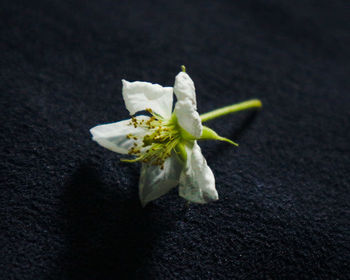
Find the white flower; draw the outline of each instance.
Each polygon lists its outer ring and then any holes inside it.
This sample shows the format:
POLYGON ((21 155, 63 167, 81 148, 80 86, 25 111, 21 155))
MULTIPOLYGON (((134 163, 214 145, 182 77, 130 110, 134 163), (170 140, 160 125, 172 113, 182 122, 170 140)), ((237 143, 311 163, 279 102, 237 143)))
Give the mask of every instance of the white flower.
POLYGON ((134 117, 128 120, 96 126, 90 130, 94 140, 103 147, 118 153, 133 155, 135 159, 123 160, 129 162, 142 161, 141 173, 139 183, 139 196, 143 206, 165 194, 179 184, 179 195, 189 201, 197 203, 205 203, 219 199, 215 186, 215 178, 204 157, 196 140, 201 139, 211 139, 227 141, 233 144, 230 140, 219 136, 209 128, 202 126, 201 119, 196 109, 196 100, 194 83, 187 73, 183 71, 176 76, 174 87, 164 87, 146 82, 130 82, 123 80, 123 96, 126 107, 131 115, 141 111, 148 111, 152 117, 143 115, 134 117), (173 90, 177 98, 177 102, 172 113, 173 101, 173 90))

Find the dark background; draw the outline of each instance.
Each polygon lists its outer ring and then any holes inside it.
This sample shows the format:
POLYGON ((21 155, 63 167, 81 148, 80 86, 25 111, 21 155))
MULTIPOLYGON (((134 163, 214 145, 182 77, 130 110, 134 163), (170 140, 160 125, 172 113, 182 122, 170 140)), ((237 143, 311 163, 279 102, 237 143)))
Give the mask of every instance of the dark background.
POLYGON ((350 165, 349 24, 350 6, 347 1, 112 1, 2 1, 0 8, 0 141, 1 145, 0 236, 0 279, 349 279, 349 169, 350 165), (235 148, 225 143, 207 142, 200 143, 204 154, 215 175, 220 201, 210 204, 188 206, 174 191, 142 209, 137 194, 139 165, 120 163, 120 156, 100 147, 90 139, 89 129, 95 125, 128 118, 121 94, 121 79, 147 81, 172 86, 181 64, 185 64, 196 85, 199 112, 203 113, 216 108, 252 98, 260 98, 265 106, 259 113, 243 112, 207 123, 217 132, 240 143, 240 148, 235 148))

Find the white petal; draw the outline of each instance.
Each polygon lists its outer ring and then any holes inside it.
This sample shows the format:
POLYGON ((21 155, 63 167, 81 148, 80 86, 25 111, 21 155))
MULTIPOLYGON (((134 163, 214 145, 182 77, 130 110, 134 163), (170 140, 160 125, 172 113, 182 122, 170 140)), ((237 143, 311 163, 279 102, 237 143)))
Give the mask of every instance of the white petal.
POLYGON ((185 100, 186 98, 190 99, 195 109, 197 109, 196 104, 196 96, 194 83, 188 74, 184 72, 180 72, 176 77, 175 80, 174 89, 175 95, 176 93, 177 100, 182 101, 180 100, 185 100))
POLYGON ((201 118, 189 99, 184 99, 186 100, 179 101, 176 103, 174 111, 177 117, 179 125, 189 133, 197 139, 201 137, 202 133, 202 125, 201 118))
POLYGON ((182 172, 180 176, 179 189, 179 195, 189 201, 196 203, 206 203, 212 201, 218 200, 218 194, 215 188, 215 179, 213 174, 201 152, 201 150, 195 140, 192 147, 188 145, 186 148, 187 152, 187 160, 186 167, 182 172))
MULTIPOLYGON (((135 142, 137 143, 141 142, 143 137, 147 132, 147 130, 143 128, 137 127, 136 128, 132 125, 130 125, 131 121, 130 119, 112 123, 100 125, 93 127, 90 131, 93 137, 92 139, 102 146, 112 151, 117 152, 123 154, 127 154, 129 149, 132 147, 135 142), (136 140, 127 138, 128 133, 139 138, 136 140)), ((146 121, 150 118, 147 116, 138 116, 135 118, 139 121, 144 120, 146 121)))
POLYGON ((175 154, 174 154, 164 162, 164 168, 162 169, 158 166, 149 165, 143 163, 139 182, 139 195, 142 205, 145 206, 149 202, 158 198, 168 192, 177 185, 178 185, 180 173, 183 167, 183 166, 175 154))
POLYGON ((130 113, 130 115, 134 115, 136 112, 146 110, 144 109, 151 108, 155 112, 165 118, 170 118, 172 110, 173 98, 173 87, 163 87, 159 85, 146 82, 129 82, 125 80, 122 80, 123 87, 122 92, 126 107, 130 113))

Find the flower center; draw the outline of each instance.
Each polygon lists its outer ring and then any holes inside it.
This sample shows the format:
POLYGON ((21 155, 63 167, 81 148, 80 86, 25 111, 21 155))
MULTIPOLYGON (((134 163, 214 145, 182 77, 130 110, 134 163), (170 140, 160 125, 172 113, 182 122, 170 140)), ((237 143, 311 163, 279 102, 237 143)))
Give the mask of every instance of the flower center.
POLYGON ((136 156, 136 158, 131 160, 123 159, 123 161, 130 162, 134 162, 138 161, 154 165, 158 165, 162 168, 164 167, 164 163, 167 158, 171 156, 172 150, 180 143, 182 138, 181 129, 178 124, 176 116, 174 114, 170 119, 166 119, 155 113, 150 109, 145 109, 152 115, 149 120, 137 120, 133 116, 129 125, 133 125, 135 128, 140 127, 148 131, 144 136, 136 136, 131 134, 127 134, 127 138, 136 140, 133 145, 134 146, 129 149, 128 154, 136 156))

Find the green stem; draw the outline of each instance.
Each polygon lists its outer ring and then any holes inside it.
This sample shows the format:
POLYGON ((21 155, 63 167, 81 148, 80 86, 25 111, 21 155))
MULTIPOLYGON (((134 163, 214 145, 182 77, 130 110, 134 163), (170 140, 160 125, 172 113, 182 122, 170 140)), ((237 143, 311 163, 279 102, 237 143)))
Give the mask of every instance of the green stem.
POLYGON ((261 108, 262 104, 260 100, 256 99, 251 99, 253 100, 250 100, 235 104, 223 107, 219 109, 214 110, 204 114, 200 115, 202 122, 204 122, 229 114, 248 109, 255 108, 261 108))

